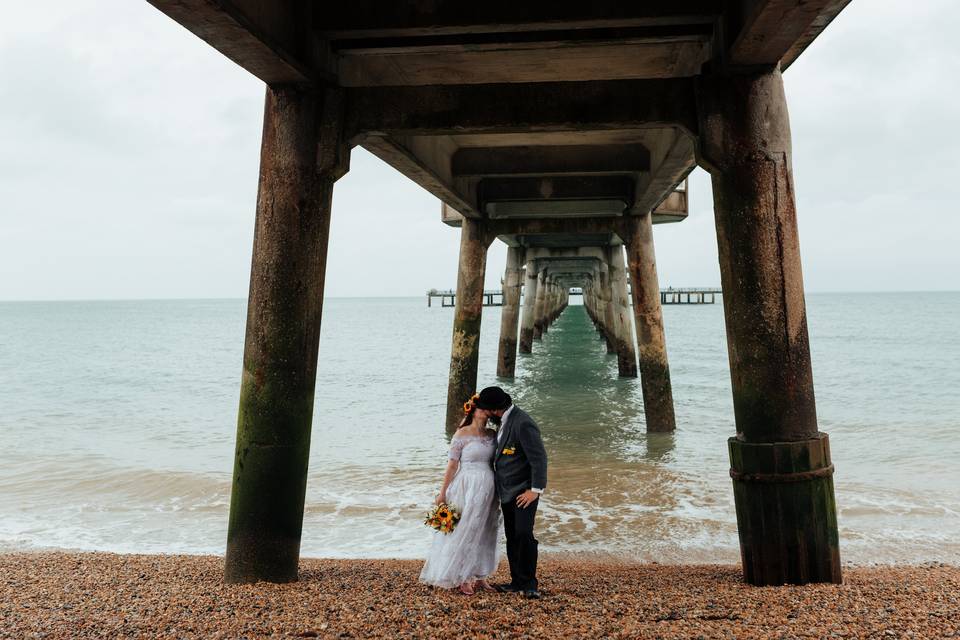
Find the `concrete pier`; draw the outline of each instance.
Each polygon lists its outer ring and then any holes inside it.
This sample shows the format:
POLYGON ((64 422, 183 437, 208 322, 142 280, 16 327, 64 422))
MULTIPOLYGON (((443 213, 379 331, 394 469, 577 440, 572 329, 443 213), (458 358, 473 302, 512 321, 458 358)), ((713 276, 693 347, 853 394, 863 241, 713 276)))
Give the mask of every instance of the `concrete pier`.
POLYGON ((523 251, 522 247, 509 247, 507 251, 507 259, 504 277, 503 294, 503 304, 501 312, 501 327, 498 356, 497 376, 507 378, 514 378, 518 343, 518 326, 522 279, 523 251))
POLYGON ((627 261, 632 287, 634 314, 638 341, 639 365, 644 402, 644 410, 648 431, 655 432, 671 431, 675 429, 675 421, 671 383, 666 349, 653 240, 651 215, 628 216, 624 221, 624 240, 627 252, 627 261))
POLYGON ((703 77, 700 92, 703 109, 702 162, 711 172, 737 436, 728 441, 745 579, 754 585, 842 581, 829 438, 818 430, 799 249, 791 159, 791 138, 786 102, 779 67, 762 72, 703 77))
POLYGON ((494 238, 525 251, 528 270, 519 350, 527 353, 566 304, 561 286, 580 284, 590 317, 616 345, 620 375, 630 376, 628 315, 615 257, 603 257, 613 247, 626 246, 646 421, 649 431, 672 431, 675 422, 651 225, 682 222, 690 210, 685 178, 699 161, 712 175, 737 436, 729 444, 745 578, 753 584, 841 580, 828 440, 817 428, 795 217, 789 129, 780 75, 810 46, 850 0, 754 0, 743 2, 552 3, 532 8, 524 3, 387 3, 356 0, 350 3, 148 0, 268 86, 227 560, 228 581, 295 579, 301 523, 332 183, 346 168, 351 146, 360 145, 442 200, 442 222, 462 229, 446 420, 448 429, 459 421, 462 402, 475 390, 486 249, 494 238), (607 264, 606 284, 598 264, 607 264))
POLYGON ((465 220, 461 228, 461 237, 458 272, 456 305, 454 317, 447 399, 446 428, 449 433, 454 432, 463 416, 463 404, 476 392, 480 333, 483 303, 483 289, 486 265, 486 259, 490 238, 482 221, 465 220))
POLYGON ((316 145, 322 126, 337 132, 337 117, 322 114, 336 96, 293 87, 268 87, 266 94, 253 252, 224 577, 230 584, 263 581, 286 582, 297 580, 315 385, 333 183, 344 170, 346 150, 340 147, 336 134, 325 139, 327 164, 321 164, 316 145))

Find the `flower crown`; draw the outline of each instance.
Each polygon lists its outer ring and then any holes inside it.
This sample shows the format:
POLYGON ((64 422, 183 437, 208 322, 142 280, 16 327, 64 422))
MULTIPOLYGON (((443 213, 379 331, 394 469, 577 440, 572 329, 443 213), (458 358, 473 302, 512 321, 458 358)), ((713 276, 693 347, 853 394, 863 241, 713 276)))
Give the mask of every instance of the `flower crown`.
POLYGON ((476 408, 476 402, 479 398, 479 394, 475 393, 468 401, 464 403, 463 408, 465 414, 468 414, 476 408))

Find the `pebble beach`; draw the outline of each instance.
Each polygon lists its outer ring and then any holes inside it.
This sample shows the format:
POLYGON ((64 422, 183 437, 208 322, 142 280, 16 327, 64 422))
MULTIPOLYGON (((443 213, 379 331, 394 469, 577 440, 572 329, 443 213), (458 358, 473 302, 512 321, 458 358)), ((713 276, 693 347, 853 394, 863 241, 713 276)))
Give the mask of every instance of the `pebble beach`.
MULTIPOLYGON (((419 560, 302 560, 300 582, 289 584, 224 585, 221 578, 222 558, 214 556, 139 555, 53 552, 0 554, 0 638, 14 638, 626 638, 960 638, 960 567, 940 565, 845 568, 845 584, 754 588, 741 583, 739 568, 733 565, 655 565, 569 557, 543 557, 540 570, 544 599, 532 602, 508 594, 478 594, 471 597, 418 585, 419 560)), ((505 562, 496 578, 506 579, 505 562)))

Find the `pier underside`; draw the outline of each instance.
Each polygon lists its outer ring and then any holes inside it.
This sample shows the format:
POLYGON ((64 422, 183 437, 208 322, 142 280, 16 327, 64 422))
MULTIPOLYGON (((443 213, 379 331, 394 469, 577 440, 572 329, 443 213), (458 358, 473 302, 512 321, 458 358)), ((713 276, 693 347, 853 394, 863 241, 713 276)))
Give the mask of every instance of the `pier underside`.
POLYGON ((640 374, 648 429, 672 430, 675 420, 654 253, 653 224, 682 221, 688 214, 684 178, 698 164, 711 172, 737 432, 729 444, 745 578, 755 585, 841 580, 828 440, 817 428, 799 256, 788 122, 781 75, 850 0, 653 0, 646 2, 415 2, 411 3, 223 0, 148 0, 155 6, 267 84, 255 241, 227 557, 227 580, 237 582, 296 579, 332 188, 349 166, 350 148, 362 145, 441 199, 446 223, 462 228, 448 398, 448 425, 475 388, 487 247, 497 238, 509 245, 498 372, 511 376, 517 351, 529 351, 566 304, 569 284, 583 286, 588 311, 617 358, 621 376, 640 374), (527 291, 520 314, 520 287, 527 291))

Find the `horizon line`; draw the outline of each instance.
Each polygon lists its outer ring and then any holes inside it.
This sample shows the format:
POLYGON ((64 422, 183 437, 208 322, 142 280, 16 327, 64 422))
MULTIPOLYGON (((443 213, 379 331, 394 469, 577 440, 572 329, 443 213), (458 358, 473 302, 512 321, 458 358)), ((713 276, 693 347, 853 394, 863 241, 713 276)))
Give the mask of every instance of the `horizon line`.
MULTIPOLYGON (((198 296, 194 297, 155 297, 151 298, 143 297, 117 298, 54 298, 10 299, 0 298, 0 304, 11 303, 48 303, 71 302, 140 302, 211 301, 246 300, 247 296, 198 296)), ((917 289, 913 290, 829 290, 807 291, 804 295, 853 295, 876 294, 922 294, 945 293, 960 293, 960 289, 917 289)), ((391 295, 346 295, 324 296, 324 300, 349 299, 377 299, 420 298, 428 296, 426 291, 421 294, 391 295)))

